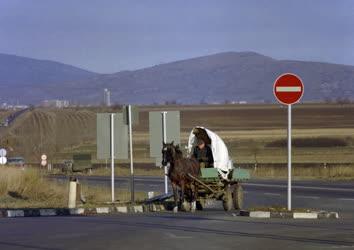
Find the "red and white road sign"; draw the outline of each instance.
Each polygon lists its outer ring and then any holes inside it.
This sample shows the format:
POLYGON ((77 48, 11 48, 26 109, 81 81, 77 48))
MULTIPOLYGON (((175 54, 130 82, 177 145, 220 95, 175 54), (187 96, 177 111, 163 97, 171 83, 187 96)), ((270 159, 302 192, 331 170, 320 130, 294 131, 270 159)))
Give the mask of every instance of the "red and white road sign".
POLYGON ((47 155, 43 154, 41 157, 42 162, 43 161, 46 161, 47 159, 47 155))
POLYGON ((290 105, 296 103, 300 100, 303 95, 304 91, 304 86, 301 79, 296 75, 291 73, 287 73, 279 76, 274 83, 274 87, 273 88, 274 94, 278 101, 283 104, 290 105))
POLYGON ((291 113, 292 108, 292 104, 297 103, 301 98, 304 92, 304 86, 301 79, 296 74, 287 73, 279 76, 274 83, 273 90, 275 96, 279 102, 288 106, 288 189, 288 205, 287 207, 290 212, 292 208, 291 200, 292 194, 291 187, 292 183, 291 178, 292 180, 292 171, 291 148, 291 129, 292 117, 291 113))
POLYGON ((5 165, 7 162, 7 158, 3 156, 1 156, 0 159, 0 165, 5 165))

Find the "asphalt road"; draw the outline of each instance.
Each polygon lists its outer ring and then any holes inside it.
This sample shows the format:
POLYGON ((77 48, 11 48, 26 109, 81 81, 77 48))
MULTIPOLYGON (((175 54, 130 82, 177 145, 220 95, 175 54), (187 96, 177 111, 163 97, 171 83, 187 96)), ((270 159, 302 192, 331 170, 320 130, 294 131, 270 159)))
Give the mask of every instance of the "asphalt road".
MULTIPOLYGON (((292 187, 293 203, 293 208, 310 208, 318 210, 323 210, 340 212, 341 216, 348 218, 350 217, 354 218, 354 181, 334 181, 336 182, 312 180, 310 181, 293 181, 292 187)), ((266 206, 273 205, 286 206, 287 202, 287 184, 286 180, 250 180, 243 184, 245 195, 245 208, 266 206)), ((135 178, 135 191, 146 191, 164 192, 164 186, 162 177, 143 177, 139 176, 135 178)), ((90 185, 110 185, 110 177, 83 176, 79 178, 80 182, 90 185)), ((118 177, 114 179, 116 187, 129 189, 129 177, 118 177)), ((66 182, 69 177, 57 176, 55 179, 66 182)), ((218 207, 221 209, 221 202, 218 207)))
POLYGON ((7 126, 10 126, 18 117, 30 109, 28 108, 24 108, 26 109, 19 110, 11 114, 7 117, 4 120, 3 118, 4 122, 6 119, 8 124, 7 126))
MULTIPOLYGON (((184 250, 189 249, 215 250, 230 249, 279 249, 283 250, 314 249, 322 250, 327 249, 354 249, 354 218, 349 216, 338 219, 319 220, 257 219, 235 216, 234 212, 225 212, 221 209, 214 208, 192 213, 179 212, 175 215, 171 212, 157 213, 78 217, 42 217, 4 218, 0 219, 0 249, 37 249, 44 250, 79 249, 145 249, 149 250, 164 249, 184 250)), ((294 205, 321 208, 334 208, 348 214, 353 214, 353 182, 294 181, 294 205)), ((259 206, 269 204, 281 203, 285 204, 286 184, 284 180, 253 180, 244 184, 246 201, 246 206, 259 206)), ((136 177, 136 189, 140 191, 148 191, 153 190, 161 192, 163 188, 163 178, 151 177, 136 177)), ((92 185, 109 185, 109 177, 80 177, 80 181, 92 185)), ((128 178, 116 178, 116 185, 126 189, 129 185, 128 178)), ((53 180, 66 182, 68 177, 56 176, 53 180)))
POLYGON ((240 217, 234 217, 231 213, 217 212, 204 212, 194 214, 180 213, 176 214, 168 213, 160 214, 156 213, 106 216, 78 217, 51 217, 5 218, 0 220, 0 249, 8 250, 21 249, 40 249, 44 250, 75 249, 145 249, 149 250, 164 249, 174 249, 178 250, 195 249, 209 250, 232 249, 315 249, 321 250, 328 249, 354 249, 354 220, 296 220, 274 219, 269 220, 240 217))

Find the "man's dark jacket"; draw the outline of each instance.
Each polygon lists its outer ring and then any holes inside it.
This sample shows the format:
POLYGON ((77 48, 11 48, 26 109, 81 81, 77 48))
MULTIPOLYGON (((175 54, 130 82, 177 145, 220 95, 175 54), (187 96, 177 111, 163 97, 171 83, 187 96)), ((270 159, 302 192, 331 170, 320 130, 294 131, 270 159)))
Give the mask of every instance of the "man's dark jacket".
POLYGON ((203 149, 201 149, 197 146, 194 148, 193 153, 193 157, 197 159, 199 162, 200 163, 204 163, 206 168, 211 167, 213 167, 214 161, 211 148, 210 147, 206 145, 203 149))

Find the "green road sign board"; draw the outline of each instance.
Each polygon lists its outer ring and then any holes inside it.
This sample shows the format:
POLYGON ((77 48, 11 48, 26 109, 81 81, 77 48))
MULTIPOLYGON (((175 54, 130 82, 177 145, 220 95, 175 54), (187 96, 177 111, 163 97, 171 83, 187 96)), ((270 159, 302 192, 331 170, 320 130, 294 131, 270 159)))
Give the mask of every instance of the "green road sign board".
MULTIPOLYGON (((111 146, 111 139, 110 141, 111 136, 110 132, 111 130, 111 126, 110 113, 98 113, 97 116, 97 159, 108 159, 112 157, 110 152, 111 146)), ((114 113, 114 153, 115 159, 128 159, 128 126, 124 122, 122 113, 114 113)))
MULTIPOLYGON (((161 154, 163 138, 163 125, 162 116, 161 112, 149 112, 149 120, 150 142, 150 156, 156 158, 156 165, 161 165, 162 156, 161 154)), ((180 111, 167 111, 166 114, 166 142, 170 144, 173 140, 176 145, 180 143, 180 111)))

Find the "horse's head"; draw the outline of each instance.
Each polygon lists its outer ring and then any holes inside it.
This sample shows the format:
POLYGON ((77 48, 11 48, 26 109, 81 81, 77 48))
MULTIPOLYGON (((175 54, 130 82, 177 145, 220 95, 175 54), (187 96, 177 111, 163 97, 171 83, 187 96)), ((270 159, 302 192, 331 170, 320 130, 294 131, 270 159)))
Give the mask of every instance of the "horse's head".
POLYGON ((169 163, 172 163, 179 155, 181 151, 180 150, 178 145, 174 145, 174 142, 170 142, 172 143, 163 143, 162 152, 162 165, 165 166, 169 163))

